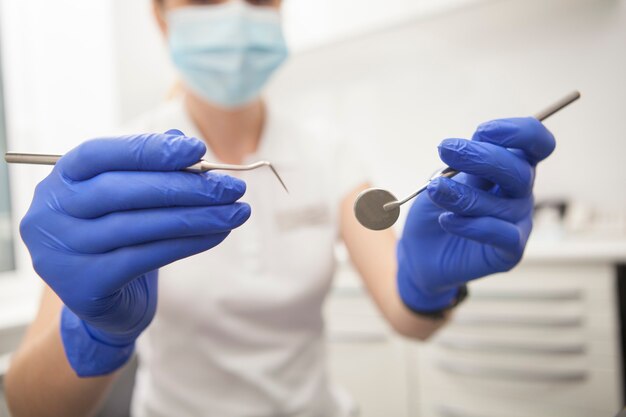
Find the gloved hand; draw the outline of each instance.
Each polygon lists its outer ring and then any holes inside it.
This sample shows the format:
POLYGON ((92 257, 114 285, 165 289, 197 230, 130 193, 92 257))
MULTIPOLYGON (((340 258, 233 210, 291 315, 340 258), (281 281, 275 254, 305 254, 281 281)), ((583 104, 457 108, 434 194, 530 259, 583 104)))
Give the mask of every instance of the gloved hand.
POLYGON ((462 139, 446 139, 439 146, 440 157, 448 166, 463 172, 452 179, 442 178, 431 181, 426 192, 418 196, 411 208, 397 249, 398 265, 398 289, 403 302, 410 308, 419 312, 439 311, 450 305, 457 296, 459 287, 471 280, 491 274, 511 270, 521 259, 532 227, 533 199, 532 191, 536 164, 550 155, 555 147, 555 141, 551 133, 535 118, 511 118, 492 121, 479 126, 470 141, 462 139))
POLYGON ((245 193, 245 183, 232 177, 212 173, 198 174, 179 171, 201 159, 207 149, 199 139, 183 137, 180 131, 170 131, 165 134, 138 135, 112 139, 97 139, 83 143, 60 159, 50 175, 37 186, 32 203, 20 226, 21 235, 30 252, 35 270, 65 304, 61 320, 61 333, 67 358, 79 376, 92 376, 110 373, 125 363, 132 353, 135 340, 151 321, 155 313, 157 298, 157 269, 174 261, 208 250, 223 241, 231 230, 243 224, 250 216, 250 206, 235 202, 245 193))

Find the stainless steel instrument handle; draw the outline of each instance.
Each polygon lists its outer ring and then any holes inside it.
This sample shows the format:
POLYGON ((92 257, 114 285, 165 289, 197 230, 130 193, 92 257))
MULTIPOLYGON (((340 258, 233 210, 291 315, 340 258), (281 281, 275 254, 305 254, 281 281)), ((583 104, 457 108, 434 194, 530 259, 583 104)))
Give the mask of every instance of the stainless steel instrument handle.
MULTIPOLYGON (((534 116, 536 119, 542 122, 565 107, 572 103, 580 98, 580 92, 574 91, 564 97, 547 108, 541 111, 534 116)), ((445 167, 437 174, 431 178, 431 180, 435 178, 440 176, 450 178, 452 178, 461 172, 449 167, 445 167)))
MULTIPOLYGON (((201 160, 196 163, 182 170, 195 173, 205 172, 215 170, 238 171, 245 171, 257 169, 263 167, 269 168, 285 190, 287 192, 289 192, 287 187, 283 180, 273 165, 268 161, 259 161, 251 164, 245 165, 225 164, 208 162, 209 161, 201 160)), ((55 165, 61 157, 61 155, 38 154, 28 153, 7 152, 5 155, 5 161, 8 163, 27 164, 50 165, 55 165)))
MULTIPOLYGON (((426 190, 429 182, 439 177, 453 178, 461 172, 449 167, 444 167, 431 177, 427 183, 410 195, 401 200, 391 201, 383 205, 383 209, 386 211, 391 211, 399 207, 414 198, 422 192, 426 190)), ((579 91, 573 91, 558 101, 538 113, 534 116, 538 121, 543 121, 560 110, 582 97, 579 91)))
POLYGON ((5 155, 5 161, 8 163, 29 164, 48 165, 55 165, 61 157, 61 155, 43 154, 15 153, 17 152, 7 152, 5 155))

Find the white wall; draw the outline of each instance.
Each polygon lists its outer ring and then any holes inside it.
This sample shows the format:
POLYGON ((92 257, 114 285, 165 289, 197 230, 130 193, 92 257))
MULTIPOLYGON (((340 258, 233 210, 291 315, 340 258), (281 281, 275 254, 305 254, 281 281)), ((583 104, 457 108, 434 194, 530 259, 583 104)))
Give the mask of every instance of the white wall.
MULTIPOLYGON (((31 152, 62 153, 86 139, 110 130, 117 123, 113 64, 112 17, 108 0, 90 0, 86 1, 58 0, 53 2, 46 0, 0 0, 0 23, 7 130, 9 150, 31 152)), ((11 166, 9 172, 11 187, 13 215, 13 230, 17 248, 17 272, 1 274, 0 305, 11 311, 19 311, 28 304, 9 289, 36 284, 36 279, 20 280, 21 275, 33 275, 29 257, 17 233, 17 224, 28 208, 36 183, 50 171, 49 167, 23 166, 11 166)))
POLYGON ((165 42, 160 33, 154 19, 152 12, 152 0, 115 0, 110 2, 113 15, 113 39, 115 51, 115 59, 112 63, 116 75, 117 112, 116 116, 120 122, 128 121, 161 102, 175 82, 176 76, 168 57, 165 42))
MULTIPOLYGON (((540 197, 568 197, 596 205, 626 206, 626 171, 620 163, 626 149, 621 122, 626 93, 623 77, 626 72, 626 8, 624 0, 542 0, 467 1, 395 0, 390 2, 346 0, 309 2, 304 0, 290 0, 285 3, 285 25, 295 53, 290 63, 272 85, 272 94, 286 101, 294 110, 294 117, 308 119, 332 117, 345 132, 360 143, 371 161, 377 183, 405 195, 439 166, 435 147, 442 138, 453 136, 468 137, 477 124, 489 118, 532 114, 574 88, 582 91, 584 99, 546 123, 559 139, 558 151, 540 167, 536 193, 540 197), (391 27, 367 36, 362 33, 383 26, 391 27)), ((149 12, 149 0, 130 2, 118 0, 114 3, 117 39, 116 48, 122 121, 131 118, 160 101, 175 78, 149 12)))
MULTIPOLYGON (((291 53, 297 55, 304 51, 324 48, 334 43, 352 39, 378 29, 413 20, 418 16, 431 15, 487 0, 387 0, 383 1, 343 0, 285 0, 283 11, 285 31, 291 53)), ((123 121, 127 121, 156 105, 166 96, 177 79, 168 57, 165 43, 155 23, 152 11, 152 0, 112 0, 111 5, 113 12, 113 32, 116 58, 114 63, 119 107, 117 116, 123 121)))
POLYGON ((372 162, 378 183, 403 195, 420 183, 438 166, 436 146, 443 137, 468 137, 478 123, 490 118, 532 114, 572 89, 580 89, 584 99, 546 122, 558 138, 557 152, 540 167, 536 190, 539 197, 564 196, 599 205, 626 206, 626 170, 622 161, 626 146, 624 126, 624 105, 626 98, 626 2, 615 0, 508 0, 482 4, 430 19, 417 19, 411 24, 371 36, 306 53, 296 57, 274 86, 275 93, 284 98, 301 118, 330 117, 363 147, 372 162))
POLYGON ((309 49, 322 47, 330 43, 353 38, 380 28, 409 21, 418 16, 435 13, 440 11, 453 9, 468 4, 477 2, 479 0, 394 0, 376 1, 350 0, 285 0, 283 9, 286 35, 289 41, 291 50, 298 52, 309 49))

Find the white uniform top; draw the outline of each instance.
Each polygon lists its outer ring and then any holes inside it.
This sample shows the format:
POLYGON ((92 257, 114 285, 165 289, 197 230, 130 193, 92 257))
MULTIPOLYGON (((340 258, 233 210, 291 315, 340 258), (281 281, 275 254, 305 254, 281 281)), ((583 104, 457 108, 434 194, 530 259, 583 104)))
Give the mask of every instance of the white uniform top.
MULTIPOLYGON (((321 308, 330 286, 334 269, 334 243, 338 237, 339 200, 366 179, 361 165, 347 146, 341 144, 331 130, 320 126, 304 127, 299 120, 291 120, 270 106, 259 150, 245 161, 268 160, 275 164, 290 190, 288 195, 268 169, 233 174, 247 182, 247 192, 243 199, 252 206, 252 215, 248 222, 234 232, 220 245, 206 252, 170 265, 160 270, 158 309, 154 321, 137 343, 140 361, 132 407, 134 417, 239 416, 346 416, 352 411, 332 387, 326 371, 325 346, 321 308)), ((134 128, 138 132, 163 132, 174 127, 189 136, 202 137, 186 112, 182 99, 168 103, 142 119, 134 128)), ((209 152, 207 160, 216 160, 209 152)))

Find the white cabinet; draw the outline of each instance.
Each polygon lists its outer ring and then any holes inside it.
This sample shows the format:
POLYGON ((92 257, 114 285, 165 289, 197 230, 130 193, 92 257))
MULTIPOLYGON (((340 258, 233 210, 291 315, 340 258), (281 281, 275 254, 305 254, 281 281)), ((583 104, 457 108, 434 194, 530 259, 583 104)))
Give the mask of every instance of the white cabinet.
POLYGON ((4 391, 0 390, 0 417, 10 417, 9 414, 5 401, 3 392, 4 391))
POLYGON ((359 290, 352 292, 335 292, 328 301, 326 306, 328 349, 331 377, 352 396, 359 410, 359 417, 378 417, 383 416, 408 417, 406 350, 407 346, 389 330, 366 295, 359 290))
POLYGON ((510 273, 494 276, 476 283, 469 289, 473 296, 459 309, 453 322, 427 344, 415 344, 410 355, 412 376, 419 381, 419 394, 414 406, 421 411, 421 416, 472 416, 476 415, 531 416, 613 415, 621 406, 621 383, 615 281, 615 270, 608 264, 525 264, 510 273))
POLYGON ((4 394, 4 376, 9 366, 10 354, 18 345, 25 330, 24 325, 17 325, 4 328, 0 328, 0 417, 9 417, 9 413, 7 407, 4 394))
POLYGON ((332 372, 337 381, 348 389, 359 403, 365 417, 378 415, 428 417, 543 417, 612 416, 620 409, 622 402, 621 361, 615 269, 610 263, 545 262, 525 263, 513 271, 476 282, 470 286, 470 297, 457 311, 452 322, 427 343, 408 341, 392 335, 363 291, 335 291, 327 307, 332 372))

